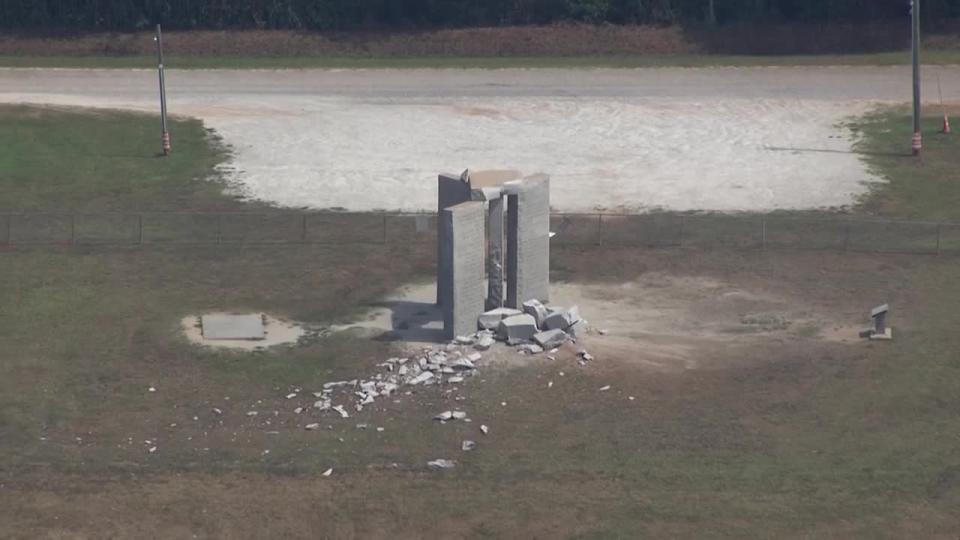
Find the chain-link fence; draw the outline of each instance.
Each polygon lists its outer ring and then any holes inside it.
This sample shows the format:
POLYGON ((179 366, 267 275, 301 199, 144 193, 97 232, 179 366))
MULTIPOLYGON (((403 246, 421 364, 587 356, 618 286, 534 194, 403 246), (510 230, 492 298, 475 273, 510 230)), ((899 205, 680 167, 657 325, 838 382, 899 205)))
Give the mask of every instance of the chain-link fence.
MULTIPOLYGON (((171 213, 99 214, 23 213, 0 214, 0 246, 62 245, 308 245, 377 244, 435 242, 437 218, 432 214, 347 213, 323 212, 269 212, 265 213, 171 213)), ((960 253, 960 224, 768 215, 688 215, 663 213, 639 215, 609 214, 552 214, 553 245, 581 245, 763 249, 800 249, 931 254, 960 253)))

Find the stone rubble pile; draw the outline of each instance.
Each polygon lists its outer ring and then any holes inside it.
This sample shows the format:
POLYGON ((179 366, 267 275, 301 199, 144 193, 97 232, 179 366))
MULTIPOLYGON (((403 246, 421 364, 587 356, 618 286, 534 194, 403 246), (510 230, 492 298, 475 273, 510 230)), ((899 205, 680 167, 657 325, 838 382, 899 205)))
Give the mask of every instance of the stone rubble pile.
MULTIPOLYGON (((557 349, 569 341, 574 343, 585 336, 587 331, 587 321, 582 318, 577 306, 566 308, 547 306, 535 299, 523 303, 522 310, 507 308, 498 308, 482 314, 478 319, 478 326, 481 330, 475 336, 478 341, 482 339, 486 347, 493 339, 502 341, 526 354, 538 354, 544 351, 557 349)), ((580 350, 579 357, 585 361, 593 358, 584 350, 580 350)))

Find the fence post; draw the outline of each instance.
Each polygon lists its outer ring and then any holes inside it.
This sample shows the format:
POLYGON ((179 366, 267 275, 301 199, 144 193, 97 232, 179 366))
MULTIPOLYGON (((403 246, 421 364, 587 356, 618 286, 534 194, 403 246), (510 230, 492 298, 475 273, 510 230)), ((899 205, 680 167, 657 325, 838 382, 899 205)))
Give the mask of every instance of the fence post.
POLYGON ((942 252, 941 246, 942 244, 942 224, 938 222, 937 227, 936 248, 936 252, 937 256, 940 256, 942 252))
POLYGON ((387 213, 383 214, 382 222, 383 232, 382 239, 382 243, 385 247, 388 243, 388 217, 387 213))
POLYGON ((13 218, 13 214, 8 214, 6 221, 7 228, 6 235, 6 245, 12 245, 12 236, 13 218))
POLYGON ((767 232, 767 225, 766 216, 761 216, 761 250, 766 250, 767 232))
POLYGON ((223 214, 217 214, 217 245, 222 244, 223 224, 223 214))
POLYGON ((599 212, 598 217, 598 227, 597 231, 598 235, 598 246, 603 246, 603 214, 599 212))
POLYGON ((71 246, 75 247, 77 243, 76 234, 76 215, 71 213, 70 218, 70 242, 71 246))
POLYGON ((303 213, 301 220, 301 243, 306 244, 307 242, 307 225, 308 227, 307 218, 307 213, 303 213))
POLYGON ((143 245, 144 239, 144 223, 143 214, 138 214, 138 245, 143 245))

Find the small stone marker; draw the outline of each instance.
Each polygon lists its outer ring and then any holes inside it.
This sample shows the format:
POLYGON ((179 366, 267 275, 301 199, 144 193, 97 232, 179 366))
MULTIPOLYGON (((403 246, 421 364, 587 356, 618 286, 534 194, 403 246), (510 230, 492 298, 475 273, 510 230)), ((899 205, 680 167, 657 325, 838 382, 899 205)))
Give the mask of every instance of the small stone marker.
POLYGON ((874 323, 874 328, 870 332, 869 339, 874 340, 892 340, 892 329, 886 325, 887 319, 889 312, 889 304, 885 304, 874 308, 871 312, 871 317, 874 323))

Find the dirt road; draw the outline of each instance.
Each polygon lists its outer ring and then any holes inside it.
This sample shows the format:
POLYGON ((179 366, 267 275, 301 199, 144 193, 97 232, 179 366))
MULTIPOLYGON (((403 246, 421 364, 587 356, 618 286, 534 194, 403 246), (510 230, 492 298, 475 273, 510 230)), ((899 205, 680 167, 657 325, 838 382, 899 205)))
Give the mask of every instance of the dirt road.
MULTIPOLYGON (((814 208, 849 204, 875 179, 851 151, 851 135, 837 124, 880 103, 899 103, 911 99, 908 68, 800 67, 796 68, 669 68, 626 70, 316 70, 294 71, 167 71, 171 113, 200 117, 233 147, 235 156, 228 173, 241 182, 247 195, 283 205, 322 208, 425 210, 434 207, 436 172, 501 168, 550 173, 554 179, 554 207, 564 211, 661 209, 730 211, 814 208)), ((24 102, 155 111, 157 105, 156 73, 148 70, 100 70, 0 69, 0 103, 24 102)), ((938 67, 925 70, 927 97, 935 100, 938 74, 947 101, 960 101, 960 67, 938 67)))

